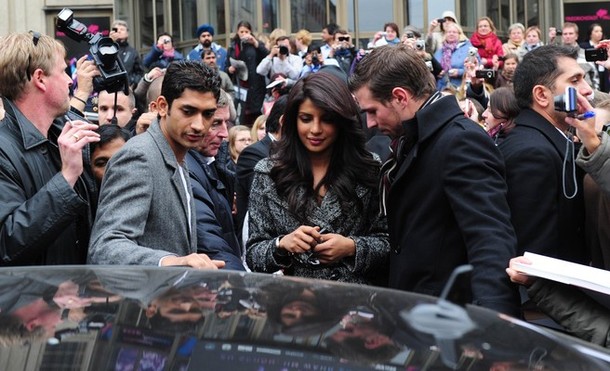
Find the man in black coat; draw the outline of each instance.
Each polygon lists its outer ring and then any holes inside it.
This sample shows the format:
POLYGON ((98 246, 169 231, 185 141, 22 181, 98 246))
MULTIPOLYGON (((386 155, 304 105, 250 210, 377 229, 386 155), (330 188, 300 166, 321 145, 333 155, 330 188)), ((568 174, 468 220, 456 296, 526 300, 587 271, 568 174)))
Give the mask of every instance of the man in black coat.
POLYGON ((271 146, 273 142, 279 140, 281 136, 281 117, 283 114, 286 106, 287 96, 283 95, 276 100, 265 123, 265 128, 267 133, 265 137, 259 141, 246 147, 239 156, 236 167, 236 197, 237 219, 239 230, 243 230, 244 217, 248 209, 248 200, 251 186, 254 175, 254 168, 260 160, 269 156, 271 146))
POLYGON ((197 221, 197 248, 199 253, 205 253, 212 259, 225 261, 225 269, 240 270, 245 270, 242 260, 242 247, 237 237, 232 214, 232 206, 233 194, 220 179, 215 163, 215 157, 221 144, 228 136, 227 123, 230 118, 229 102, 226 92, 221 91, 217 110, 214 115, 213 123, 205 136, 202 146, 196 150, 190 150, 185 158, 189 171, 196 209, 197 221))
POLYGON ((0 94, 3 98, 6 115, 0 126, 0 265, 85 264, 94 208, 95 187, 83 158, 83 151, 90 143, 98 141, 97 126, 71 118, 71 122, 66 123, 55 118, 65 116, 70 107, 69 89, 73 82, 65 72, 64 47, 51 37, 34 32, 9 34, 3 37, 0 46, 0 94))
POLYGON ((350 86, 367 118, 368 127, 376 127, 393 139, 394 154, 383 166, 380 192, 383 211, 387 214, 391 248, 389 285, 393 288, 438 296, 454 268, 465 263, 473 265, 470 287, 458 287, 465 297, 472 297, 472 303, 513 315, 518 315, 518 302, 517 290, 506 277, 504 269, 509 259, 515 255, 516 239, 510 220, 502 158, 494 144, 481 127, 464 116, 454 96, 444 97, 435 90, 434 80, 421 57, 405 45, 378 47, 359 63, 350 79, 350 86))
POLYGON ((121 20, 116 20, 113 24, 109 35, 119 46, 119 56, 128 74, 129 84, 134 90, 144 73, 141 63, 140 56, 136 49, 130 46, 128 42, 129 32, 128 26, 126 22, 121 20))
POLYGON ((593 92, 584 79, 584 72, 577 62, 577 51, 569 47, 553 45, 541 47, 527 54, 516 70, 514 80, 515 94, 522 111, 515 120, 516 127, 507 134, 505 140, 500 143, 499 148, 505 159, 507 173, 508 195, 512 221, 518 240, 518 256, 527 251, 587 264, 590 256, 585 247, 584 224, 584 207, 582 181, 584 174, 575 164, 576 151, 572 142, 573 134, 568 132, 568 124, 564 121, 568 114, 555 109, 554 98, 565 93, 567 86, 574 87, 582 96, 588 96, 593 92))

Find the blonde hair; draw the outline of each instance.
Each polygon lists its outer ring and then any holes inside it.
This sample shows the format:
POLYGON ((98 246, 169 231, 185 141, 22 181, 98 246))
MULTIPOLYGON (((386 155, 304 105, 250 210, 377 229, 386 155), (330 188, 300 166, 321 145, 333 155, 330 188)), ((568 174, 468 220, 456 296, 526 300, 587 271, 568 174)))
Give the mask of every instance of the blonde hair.
POLYGON ((231 157, 234 162, 236 162, 239 155, 239 153, 237 153, 236 146, 237 133, 240 132, 245 131, 249 133, 250 133, 250 129, 248 126, 242 125, 237 125, 229 129, 228 137, 229 143, 229 150, 231 157))
POLYGON ((266 115, 259 115, 254 122, 250 134, 251 132, 252 143, 254 143, 258 141, 258 131, 263 124, 265 124, 267 117, 266 115))
POLYGON ((64 58, 66 53, 63 45, 58 41, 49 36, 40 34, 36 32, 30 32, 28 33, 12 33, 0 38, 0 95, 5 97, 10 100, 16 100, 20 98, 25 91, 26 85, 36 70, 40 69, 48 75, 55 65, 57 55, 59 54, 64 58))
POLYGON ((310 32, 309 31, 305 29, 301 29, 294 35, 295 39, 300 39, 302 44, 308 46, 310 45, 312 41, 312 37, 310 32))
POLYGON ((288 36, 288 34, 284 29, 278 28, 274 28, 269 35, 269 45, 272 47, 276 45, 276 41, 279 37, 284 36, 288 36))

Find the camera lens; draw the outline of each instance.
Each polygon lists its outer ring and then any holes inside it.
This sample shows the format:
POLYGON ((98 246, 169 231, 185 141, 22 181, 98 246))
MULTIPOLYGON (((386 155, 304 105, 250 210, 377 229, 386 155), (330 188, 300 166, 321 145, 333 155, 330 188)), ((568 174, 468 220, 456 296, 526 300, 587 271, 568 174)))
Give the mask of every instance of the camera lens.
POLYGON ((289 53, 288 47, 284 46, 279 46, 279 53, 282 55, 288 55, 289 53))

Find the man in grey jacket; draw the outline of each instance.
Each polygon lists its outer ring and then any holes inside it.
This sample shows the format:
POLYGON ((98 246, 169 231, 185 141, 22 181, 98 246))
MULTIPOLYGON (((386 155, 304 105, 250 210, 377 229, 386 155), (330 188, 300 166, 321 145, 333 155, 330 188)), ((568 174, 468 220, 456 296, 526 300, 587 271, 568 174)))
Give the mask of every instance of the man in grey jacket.
POLYGON ((216 110, 220 81, 217 74, 210 68, 194 61, 178 61, 168 67, 157 103, 159 119, 144 133, 133 138, 109 161, 101 189, 99 207, 92 233, 88 261, 98 264, 188 265, 192 267, 217 269, 224 266, 224 262, 211 260, 204 254, 197 254, 195 207, 184 158, 188 149, 200 146, 209 128, 216 110))

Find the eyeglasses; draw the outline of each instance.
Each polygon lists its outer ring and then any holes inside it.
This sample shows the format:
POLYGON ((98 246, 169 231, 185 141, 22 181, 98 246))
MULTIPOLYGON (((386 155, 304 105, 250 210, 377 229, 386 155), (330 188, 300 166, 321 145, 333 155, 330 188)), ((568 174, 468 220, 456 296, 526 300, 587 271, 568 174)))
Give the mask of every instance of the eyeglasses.
POLYGON ((350 37, 344 37, 340 36, 339 38, 338 36, 338 41, 350 41, 350 37))
MULTIPOLYGON (((36 47, 38 43, 41 36, 40 32, 32 31, 30 29, 29 33, 31 33, 33 38, 32 37, 32 41, 35 47, 36 47)), ((31 79, 31 75, 30 71, 31 65, 31 55, 28 55, 28 64, 26 70, 26 76, 29 82, 31 79)))

